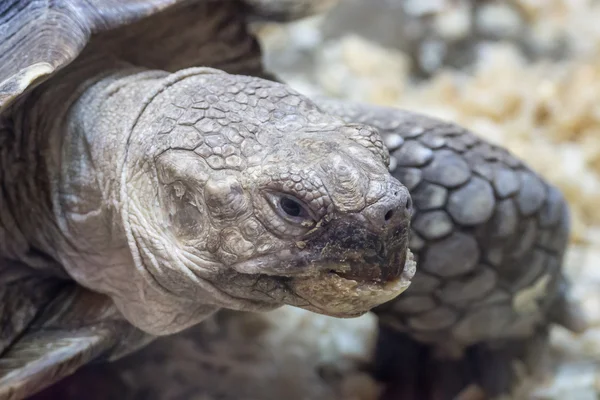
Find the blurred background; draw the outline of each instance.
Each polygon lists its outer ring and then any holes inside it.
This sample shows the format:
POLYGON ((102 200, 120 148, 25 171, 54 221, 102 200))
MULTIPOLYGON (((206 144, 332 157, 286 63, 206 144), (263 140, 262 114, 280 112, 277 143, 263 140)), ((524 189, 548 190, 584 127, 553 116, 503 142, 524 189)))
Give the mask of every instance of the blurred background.
MULTIPOLYGON (((583 335, 577 337, 557 327, 552 331, 553 353, 561 363, 555 377, 537 390, 534 399, 599 399, 600 393, 600 1, 587 0, 342 0, 328 14, 291 24, 262 24, 254 26, 265 50, 267 67, 296 89, 308 95, 321 94, 413 110, 457 122, 489 140, 508 148, 562 190, 570 204, 572 223, 571 247, 566 259, 566 270, 573 283, 575 297, 582 303, 593 327, 583 335)), ((373 322, 364 318, 365 326, 373 322)))

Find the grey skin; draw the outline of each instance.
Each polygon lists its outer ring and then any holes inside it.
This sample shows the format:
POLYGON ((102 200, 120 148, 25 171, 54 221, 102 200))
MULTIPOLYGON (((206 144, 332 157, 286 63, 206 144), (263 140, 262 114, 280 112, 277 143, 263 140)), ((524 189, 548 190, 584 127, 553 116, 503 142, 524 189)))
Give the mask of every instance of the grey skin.
MULTIPOLYGON (((544 304, 525 315, 513 307, 496 309, 484 301, 480 306, 497 312, 498 320, 521 321, 524 328, 506 329, 500 323, 484 333, 472 321, 481 312, 474 302, 454 304, 439 288, 458 285, 474 298, 489 296, 470 280, 486 267, 493 249, 502 256, 524 240, 522 228, 506 227, 504 240, 483 234, 511 216, 502 205, 503 196, 526 199, 515 204, 525 217, 546 215, 541 210, 565 207, 559 195, 506 152, 490 147, 455 126, 396 110, 324 100, 314 102, 273 81, 260 62, 260 48, 245 27, 247 16, 289 19, 317 9, 321 2, 235 1, 59 1, 48 3, 13 0, 0 4, 0 76, 1 188, 0 292, 3 322, 0 332, 0 398, 22 398, 67 375, 91 360, 113 360, 146 344, 157 336, 177 333, 222 308, 261 311, 287 304, 338 317, 355 317, 394 298, 406 288, 416 268, 408 247, 412 202, 407 185, 418 202, 411 245, 418 253, 424 271, 411 296, 422 311, 406 310, 404 303, 389 303, 377 312, 415 339, 434 343, 444 354, 458 357, 467 345, 508 337, 535 338, 535 327, 574 320, 560 282, 560 267, 567 222, 548 210, 551 234, 535 231, 533 242, 547 240, 556 263, 542 263, 540 274, 522 279, 531 264, 493 264, 498 274, 493 286, 508 293, 501 302, 513 304, 519 293, 536 294, 526 305, 544 304), (519 189, 497 193, 483 171, 498 157, 519 175, 519 189), (416 296, 429 279, 428 300, 416 296), (436 202, 439 213, 431 217, 427 202, 436 202), (393 151, 391 162, 378 130, 393 151), (429 183, 440 186, 437 191, 427 190, 429 183), (540 184, 528 186, 528 177, 540 184)), ((528 244, 519 256, 532 256, 533 246, 528 244)), ((510 184, 510 173, 500 180, 510 184)))
MULTIPOLYGON (((0 92, 4 93, 0 119, 1 155, 1 275, 0 398, 23 398, 68 374, 92 359, 116 359, 159 336, 173 334, 198 323, 221 308, 251 311, 270 310, 286 304, 337 317, 355 317, 397 296, 407 287, 416 267, 407 246, 411 209, 409 191, 388 172, 389 155, 374 127, 349 123, 319 110, 315 104, 282 84, 236 72, 260 73, 260 58, 254 38, 245 32, 246 5, 236 2, 186 2, 168 7, 136 25, 132 20, 155 13, 169 2, 90 2, 69 1, 48 3, 3 2, 3 54, 22 55, 3 64, 0 92), (78 57, 65 66, 59 55, 77 56, 75 43, 88 39, 80 34, 88 29, 98 32, 78 57), (177 40, 197 38, 198 47, 187 53, 178 50, 177 40), (114 25, 131 22, 124 33, 114 25), (52 62, 58 62, 55 72, 46 77, 52 62), (148 30, 159 25, 167 30, 148 30)), ((270 2, 256 2, 253 9, 271 15, 270 2)))

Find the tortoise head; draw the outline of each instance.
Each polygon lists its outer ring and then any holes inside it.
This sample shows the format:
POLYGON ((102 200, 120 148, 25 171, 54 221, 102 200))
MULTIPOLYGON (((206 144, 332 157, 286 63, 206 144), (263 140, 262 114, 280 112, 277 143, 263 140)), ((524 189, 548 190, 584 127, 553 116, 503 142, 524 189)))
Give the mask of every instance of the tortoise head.
POLYGON ((311 102, 283 85, 255 78, 210 73, 204 74, 180 75, 160 89, 141 114, 134 129, 128 156, 126 224, 135 236, 133 251, 142 265, 162 287, 180 297, 206 297, 207 284, 211 287, 215 303, 229 308, 248 309, 266 309, 287 304, 334 316, 347 317, 360 315, 400 294, 408 285, 414 271, 414 264, 408 248, 409 223, 412 212, 409 191, 387 171, 388 154, 376 130, 367 126, 346 124, 338 118, 324 114, 311 102))

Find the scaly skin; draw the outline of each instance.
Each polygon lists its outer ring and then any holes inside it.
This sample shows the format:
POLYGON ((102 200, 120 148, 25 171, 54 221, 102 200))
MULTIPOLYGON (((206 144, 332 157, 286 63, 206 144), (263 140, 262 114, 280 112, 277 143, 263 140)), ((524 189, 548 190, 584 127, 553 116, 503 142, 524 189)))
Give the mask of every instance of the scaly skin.
POLYGON ((348 121, 366 123, 379 129, 390 151, 392 161, 390 171, 410 190, 415 210, 412 218, 410 246, 420 267, 410 287, 402 297, 377 309, 379 314, 402 330, 427 343, 438 343, 445 348, 447 354, 458 354, 463 347, 483 340, 529 336, 534 328, 547 314, 549 305, 556 299, 563 279, 560 270, 569 230, 568 211, 561 193, 504 149, 491 145, 459 126, 411 113, 369 106, 365 107, 343 104, 343 111, 339 111, 322 102, 321 106, 330 112, 346 116, 348 121))
MULTIPOLYGON (((401 293, 414 270, 407 248, 410 208, 408 191, 386 171, 387 153, 376 131, 366 126, 345 124, 340 119, 322 113, 311 102, 283 85, 255 78, 231 75, 212 69, 189 69, 174 74, 133 68, 96 59, 68 69, 26 99, 6 123, 14 135, 13 147, 6 147, 6 165, 15 165, 18 158, 25 161, 18 177, 7 167, 3 179, 12 217, 20 223, 14 235, 59 262, 70 277, 92 291, 108 295, 125 318, 135 326, 152 335, 172 334, 196 323, 221 307, 245 310, 268 310, 286 303, 335 316, 357 316, 401 293), (47 112, 58 103, 64 106, 59 114, 47 112)), ((3 254, 27 263, 27 258, 15 251, 3 254)))
MULTIPOLYGON (((168 73, 196 66, 209 66, 232 73, 264 76, 257 41, 247 32, 245 7, 239 2, 148 0, 78 2, 67 0, 48 2, 7 1, 0 4, 1 55, 0 78, 0 183, 0 283, 0 313, 6 321, 0 328, 0 399, 19 399, 34 393, 92 360, 113 359, 144 345, 156 335, 171 334, 199 321, 220 307, 256 310, 269 309, 286 303, 337 316, 355 316, 403 291, 415 268, 406 250, 409 213, 407 191, 386 173, 387 152, 373 129, 346 125, 313 109, 309 102, 284 88, 246 77, 236 83, 253 83, 253 87, 242 87, 213 72, 206 87, 192 77, 169 77, 168 73), (174 112, 191 119, 201 111, 207 113, 194 138, 192 122, 164 120, 175 125, 173 132, 158 132, 152 120, 174 112), (193 104, 174 106, 183 90, 207 97, 208 108, 194 108, 193 104), (232 92, 212 103, 216 92, 239 89, 232 92), (218 134, 202 130, 211 125, 224 129, 218 134), (358 194, 352 187, 357 179, 362 185, 358 194), (407 269, 400 280, 396 279, 406 261, 407 269), (280 177, 274 186, 265 181, 280 177), (232 143, 215 144, 224 138, 232 143)), ((257 16, 298 16, 324 4, 311 0, 289 13, 275 2, 252 2, 257 16)))
MULTIPOLYGON (((399 297, 374 309, 382 324, 376 359, 376 376, 388 384, 383 399, 454 399, 457 393, 471 391, 475 382, 490 396, 507 393, 517 383, 514 368, 516 361, 533 371, 542 364, 548 326, 554 321, 575 330, 581 329, 565 296, 566 283, 559 272, 568 232, 566 205, 559 193, 506 151, 486 143, 469 132, 452 124, 400 110, 317 98, 319 107, 350 122, 366 123, 379 129, 391 152, 393 174, 411 190, 414 206, 411 247, 421 261, 412 285, 399 297), (438 250, 448 239, 459 236, 454 248, 438 250), (546 263, 529 263, 541 254, 545 256, 546 263), (449 324, 445 318, 447 313, 458 316, 449 324), (536 231, 530 232, 532 220, 536 222, 536 231), (521 216, 518 220, 512 210, 521 216)), ((193 361, 183 362, 172 354, 160 358, 160 365, 151 366, 159 347, 152 347, 139 353, 124 364, 105 367, 90 374, 86 379, 111 379, 110 374, 129 376, 127 387, 133 393, 148 391, 160 394, 183 392, 187 396, 207 390, 201 383, 180 383, 181 376, 194 376, 199 368, 193 361), (154 369, 166 367, 172 374, 166 373, 157 381, 154 369), (141 364, 149 366, 142 370, 134 367, 141 364)), ((52 389, 54 394, 64 391, 85 391, 85 385, 75 378, 52 389)), ((190 360, 201 359, 207 351, 204 345, 185 349, 190 360)), ((166 348, 186 340, 183 335, 170 339, 166 348)), ((236 389, 224 388, 221 395, 236 398, 236 389)), ((222 380, 237 379, 234 372, 225 371, 222 380)), ((187 336, 197 338, 191 331, 187 336)))
MULTIPOLYGON (((441 360, 471 359, 479 376, 475 378, 492 394, 509 391, 513 381, 512 361, 526 356, 522 345, 545 340, 546 330, 554 322, 580 332, 585 326, 576 308, 567 297, 568 284, 560 271, 569 235, 568 207, 560 192, 503 148, 489 144, 469 131, 454 124, 395 109, 319 98, 317 102, 324 111, 343 117, 346 121, 367 124, 379 130, 390 152, 392 174, 409 189, 414 205, 409 246, 416 258, 418 269, 411 285, 403 295, 374 309, 383 326, 380 355, 388 360, 379 366, 406 376, 422 367, 427 379, 436 380, 432 367, 423 365, 415 369, 418 359, 412 359, 408 354, 425 350, 408 350, 411 345, 398 332, 413 340, 429 345, 440 367, 441 360), (393 348, 400 348, 398 353, 390 358, 393 348), (496 365, 501 357, 503 366, 496 365)), ((428 388, 440 398, 453 398, 452 387, 440 388, 440 382, 435 382, 428 388)), ((446 384, 460 386, 456 364, 444 372, 455 374, 446 384)), ((389 398, 426 398, 430 395, 403 392, 389 398)), ((390 376, 396 382, 400 376, 390 376)))

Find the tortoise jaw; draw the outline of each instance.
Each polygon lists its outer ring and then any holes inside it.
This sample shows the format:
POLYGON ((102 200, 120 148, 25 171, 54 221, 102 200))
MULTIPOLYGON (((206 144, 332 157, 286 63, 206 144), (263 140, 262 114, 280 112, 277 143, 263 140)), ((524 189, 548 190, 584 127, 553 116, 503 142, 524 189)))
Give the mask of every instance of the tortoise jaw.
POLYGON ((232 269, 241 274, 255 274, 268 275, 272 279, 284 279, 288 290, 279 297, 283 303, 298 306, 319 313, 337 317, 353 317, 361 315, 401 294, 408 287, 416 269, 412 254, 408 248, 407 223, 403 221, 391 230, 378 232, 362 223, 358 216, 331 221, 321 232, 307 239, 303 244, 232 265, 232 269))
POLYGON ((391 256, 386 260, 377 255, 364 257, 364 256, 354 258, 350 257, 348 262, 333 266, 328 272, 336 274, 345 279, 361 282, 384 283, 395 281, 404 274, 403 278, 410 280, 412 276, 408 277, 406 270, 410 268, 410 260, 413 260, 413 256, 407 246, 398 246, 400 247, 390 250, 391 256))
MULTIPOLYGON (((371 272, 381 270, 380 266, 356 262, 354 266, 344 262, 327 262, 293 263, 299 259, 282 260, 276 255, 253 260, 252 264, 238 264, 232 279, 227 280, 238 288, 243 286, 252 289, 243 297, 256 300, 256 289, 265 286, 274 289, 269 292, 268 298, 276 303, 300 307, 316 313, 342 318, 357 317, 386 302, 390 301, 408 288, 416 270, 416 264, 410 249, 399 253, 394 260, 404 260, 403 264, 398 262, 392 272, 385 273, 389 269, 384 267, 384 274, 371 272), (269 274, 260 274, 261 278, 255 272, 257 265, 264 272, 266 265, 283 265, 293 265, 297 267, 294 274, 271 270, 269 274), (256 284, 260 279, 265 285, 256 284)), ((289 271, 288 267, 283 270, 289 271)))
POLYGON ((398 276, 374 279, 355 278, 354 275, 349 275, 339 269, 325 271, 318 276, 309 278, 296 277, 288 284, 296 294, 309 302, 309 306, 301 306, 307 310, 334 317, 345 318, 357 317, 364 314, 373 308, 395 298, 407 289, 416 270, 416 265, 411 252, 407 250, 404 266, 398 276))

